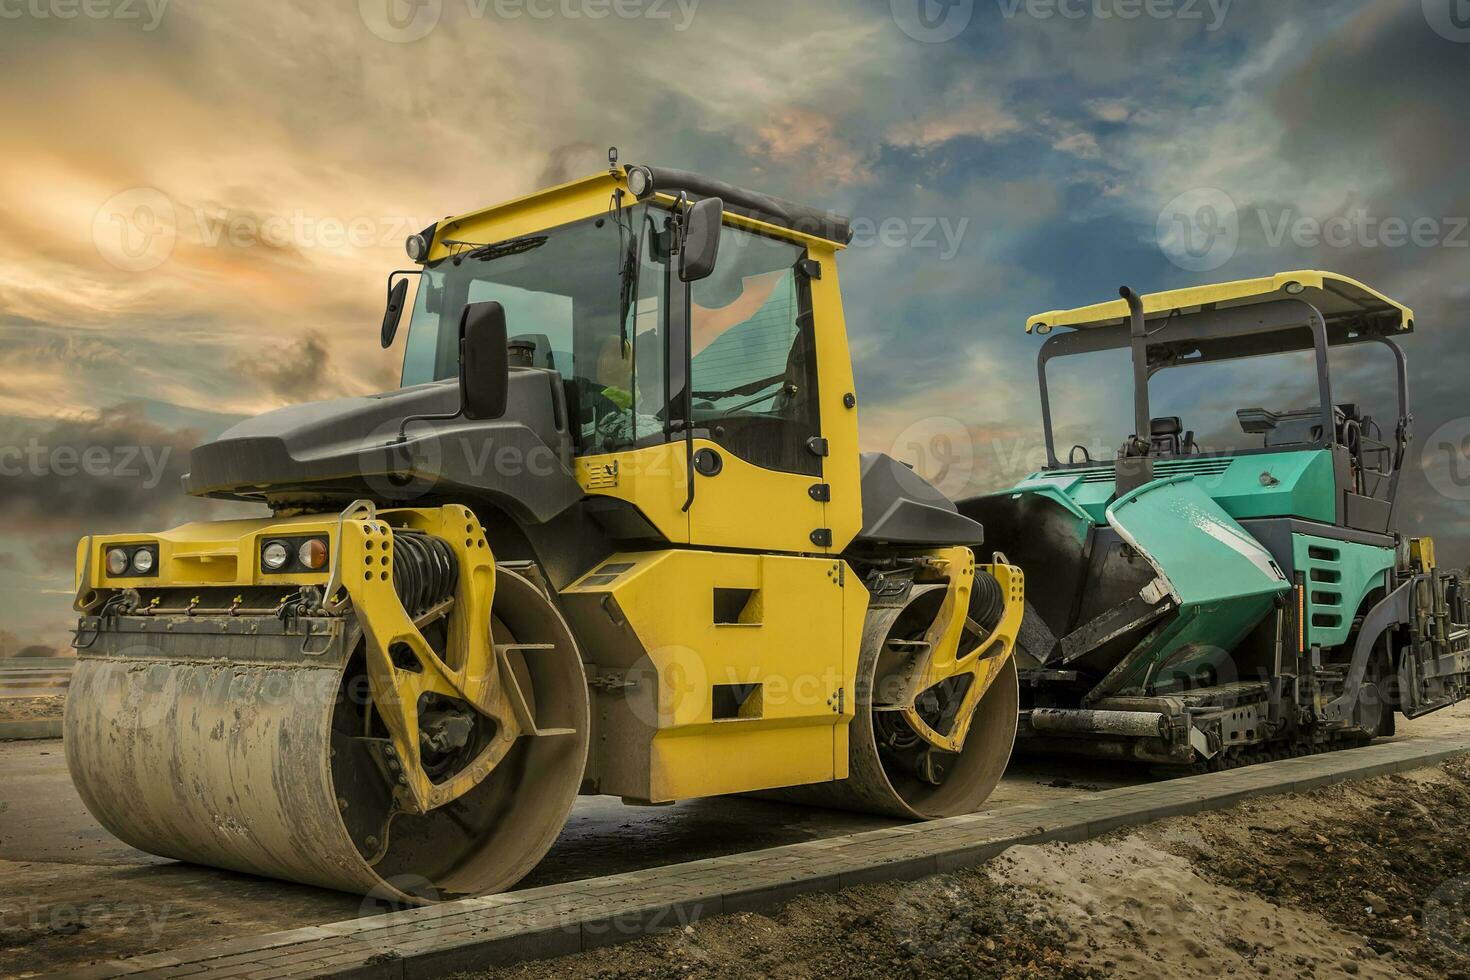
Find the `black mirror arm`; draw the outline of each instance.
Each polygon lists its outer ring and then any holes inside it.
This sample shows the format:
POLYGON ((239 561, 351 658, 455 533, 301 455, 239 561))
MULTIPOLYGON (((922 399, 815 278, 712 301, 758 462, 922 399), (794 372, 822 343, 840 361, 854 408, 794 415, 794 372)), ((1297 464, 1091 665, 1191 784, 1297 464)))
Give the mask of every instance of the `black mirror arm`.
MULTIPOLYGON (((407 442, 406 430, 409 424, 416 421, 453 421, 465 417, 465 402, 462 382, 455 387, 460 399, 455 412, 448 414, 424 414, 407 416, 401 421, 396 439, 389 445, 398 446, 407 442)), ((464 362, 466 342, 465 331, 468 309, 466 307, 466 312, 462 314, 459 333, 459 361, 462 366, 464 362)))
POLYGON ((397 437, 391 445, 401 445, 407 442, 406 429, 411 422, 420 421, 453 421, 464 417, 464 407, 462 399, 461 404, 456 412, 449 414, 435 414, 413 415, 407 416, 401 421, 397 437))

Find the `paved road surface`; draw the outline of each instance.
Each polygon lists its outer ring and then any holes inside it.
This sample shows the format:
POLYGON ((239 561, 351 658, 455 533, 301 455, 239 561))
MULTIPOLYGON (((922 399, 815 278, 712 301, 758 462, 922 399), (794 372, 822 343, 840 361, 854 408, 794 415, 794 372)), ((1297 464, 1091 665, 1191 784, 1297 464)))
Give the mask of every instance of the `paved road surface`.
MULTIPOLYGON (((0 976, 52 970, 101 958, 136 955, 192 943, 335 921, 374 911, 361 898, 169 861, 139 852, 110 837, 88 814, 70 785, 59 741, 0 743, 0 919, 0 976)), ((843 834, 888 825, 884 818, 793 807, 749 799, 708 799, 655 808, 627 807, 611 797, 582 798, 554 849, 521 887, 543 885, 843 834)), ((1074 797, 1080 792, 1128 785, 1148 778, 1141 768, 1056 760, 1014 764, 987 807, 1074 797)), ((1400 727, 1400 736, 1464 730, 1470 726, 1470 705, 1462 705, 1400 727)))
MULTIPOLYGON (((0 743, 0 917, 0 975, 38 971, 100 958, 142 954, 190 942, 270 931, 350 918, 365 911, 362 898, 174 862, 146 854, 115 840, 92 819, 71 786, 59 741, 0 743)), ((733 798, 704 799, 665 807, 627 807, 613 797, 579 799, 568 826, 549 855, 521 887, 529 887, 792 843, 890 825, 884 818, 733 798)), ((1136 770, 1083 763, 1044 767, 1023 766, 1008 776, 992 798, 992 805, 1076 794, 1080 789, 1126 785, 1140 776, 1136 770)))
POLYGON ((0 699, 45 696, 62 692, 68 687, 76 661, 72 658, 28 658, 0 658, 0 699))

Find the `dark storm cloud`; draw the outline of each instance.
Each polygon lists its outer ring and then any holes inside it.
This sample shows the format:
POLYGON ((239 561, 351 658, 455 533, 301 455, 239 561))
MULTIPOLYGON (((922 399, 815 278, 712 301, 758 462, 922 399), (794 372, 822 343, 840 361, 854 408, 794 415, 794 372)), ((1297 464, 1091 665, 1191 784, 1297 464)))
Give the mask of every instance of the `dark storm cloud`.
POLYGON ((76 540, 81 534, 160 529, 189 518, 205 518, 219 509, 212 503, 182 496, 179 479, 187 471, 189 450, 202 439, 198 431, 169 429, 147 419, 142 405, 129 402, 92 414, 59 420, 0 419, 0 521, 7 529, 7 542, 23 545, 46 567, 68 566, 73 562, 76 540))
MULTIPOLYGON (((1291 257, 1353 276, 1415 308, 1418 332, 1402 341, 1411 365, 1410 387, 1417 439, 1406 466, 1398 514, 1407 531, 1437 536, 1442 559, 1454 564, 1470 563, 1470 504, 1435 490, 1420 464, 1427 440, 1445 424, 1470 415, 1470 388, 1465 384, 1467 304, 1470 300, 1470 194, 1463 183, 1464 161, 1470 153, 1470 130, 1460 98, 1448 94, 1470 91, 1470 48, 1441 38, 1427 24, 1420 4, 1382 1, 1368 5, 1339 31, 1323 39, 1306 61, 1280 79, 1269 101, 1284 127, 1278 155, 1299 173, 1304 193, 1319 174, 1333 176, 1343 195, 1331 214, 1306 216, 1368 222, 1338 246, 1303 248, 1287 243, 1278 249, 1291 257), (1390 219, 1412 226, 1418 220, 1436 231, 1426 244, 1393 245, 1382 233, 1382 223, 1390 219)), ((1390 389, 1387 379, 1359 370, 1341 381, 1374 391, 1378 405, 1386 403, 1390 389)), ((1300 217, 1305 211, 1290 201, 1259 206, 1268 215, 1300 217)), ((1243 216, 1242 231, 1256 222, 1243 216)))
POLYGON ((1428 24, 1421 3, 1377 0, 1339 31, 1324 38, 1307 62, 1283 79, 1272 100, 1287 132, 1280 151, 1309 173, 1318 169, 1336 170, 1344 164, 1391 172, 1405 191, 1433 191, 1461 173, 1470 147, 1470 128, 1465 122, 1463 94, 1470 90, 1470 48, 1438 36, 1428 24))
POLYGON ((587 142, 576 142, 558 146, 552 149, 548 155, 546 163, 537 179, 537 185, 541 187, 556 186, 595 171, 606 164, 608 147, 599 147, 587 142))
POLYGON ((240 360, 237 365, 245 375, 265 386, 271 393, 289 401, 319 400, 335 393, 332 359, 326 340, 320 334, 312 333, 277 351, 263 353, 240 360))

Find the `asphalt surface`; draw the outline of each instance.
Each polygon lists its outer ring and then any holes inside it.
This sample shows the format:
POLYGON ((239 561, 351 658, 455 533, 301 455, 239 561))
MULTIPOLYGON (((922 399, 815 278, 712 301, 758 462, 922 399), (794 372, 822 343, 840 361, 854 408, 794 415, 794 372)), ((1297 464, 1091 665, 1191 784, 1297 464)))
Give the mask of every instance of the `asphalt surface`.
MULTIPOLYGON (((88 813, 69 782, 60 740, 0 743, 0 932, 0 976, 23 976, 83 965, 94 960, 140 955, 184 945, 337 921, 382 910, 369 899, 166 860, 138 851, 112 838, 88 813)), ((886 818, 805 808, 745 798, 712 798, 662 807, 629 807, 612 797, 581 798, 555 847, 520 887, 535 887, 875 829, 894 823, 886 818)), ((1071 760, 1016 761, 985 807, 1076 798, 1077 793, 1132 785, 1150 779, 1144 768, 1071 760)), ((1400 727, 1400 736, 1464 730, 1470 723, 1470 705, 1461 705, 1400 727)))
MULTIPOLYGON (((46 972, 99 959, 139 955, 185 944, 331 922, 379 911, 375 903, 353 896, 172 861, 138 851, 111 837, 86 811, 67 774, 61 741, 0 742, 0 904, 0 976, 46 972)), ((611 797, 583 797, 551 853, 519 887, 534 887, 857 832, 891 825, 894 821, 873 816, 798 807, 747 798, 712 798, 659 807, 630 807, 611 797)), ((1084 763, 1016 764, 987 806, 1074 796, 1080 791, 1128 785, 1145 777, 1141 770, 1084 763)))
POLYGON ((76 662, 74 658, 59 658, 0 658, 0 699, 10 699, 48 695, 63 691, 67 688, 76 662))

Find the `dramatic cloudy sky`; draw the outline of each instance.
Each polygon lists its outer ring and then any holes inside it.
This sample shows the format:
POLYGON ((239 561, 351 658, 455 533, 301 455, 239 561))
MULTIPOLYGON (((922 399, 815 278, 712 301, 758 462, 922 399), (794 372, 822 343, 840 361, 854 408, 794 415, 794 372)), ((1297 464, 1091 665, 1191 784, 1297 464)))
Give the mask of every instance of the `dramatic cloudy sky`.
MULTIPOLYGON (((82 531, 151 528, 215 512, 177 493, 189 447, 241 416, 295 401, 392 386, 398 358, 375 345, 385 272, 402 264, 402 238, 436 218, 599 169, 613 143, 630 159, 692 169, 856 215, 860 237, 842 262, 868 444, 943 470, 947 489, 998 487, 1037 465, 1036 341, 1020 330, 1027 313, 1107 299, 1124 282, 1146 291, 1296 268, 1330 268, 1363 279, 1416 308, 1420 332, 1411 340, 1418 439, 1406 479, 1402 521, 1438 533, 1451 560, 1470 562, 1470 396, 1466 389, 1469 291, 1470 12, 1463 0, 682 0, 0 0, 0 133, 0 447, 0 652, 64 641, 74 541, 82 531)), ((1205 412, 1292 399, 1257 372, 1234 372, 1180 396, 1202 433, 1221 429, 1205 412)), ((1118 395, 1098 372, 1077 377, 1068 440, 1116 446, 1118 395)), ((1353 363, 1338 394, 1381 404, 1383 377, 1353 363)))

